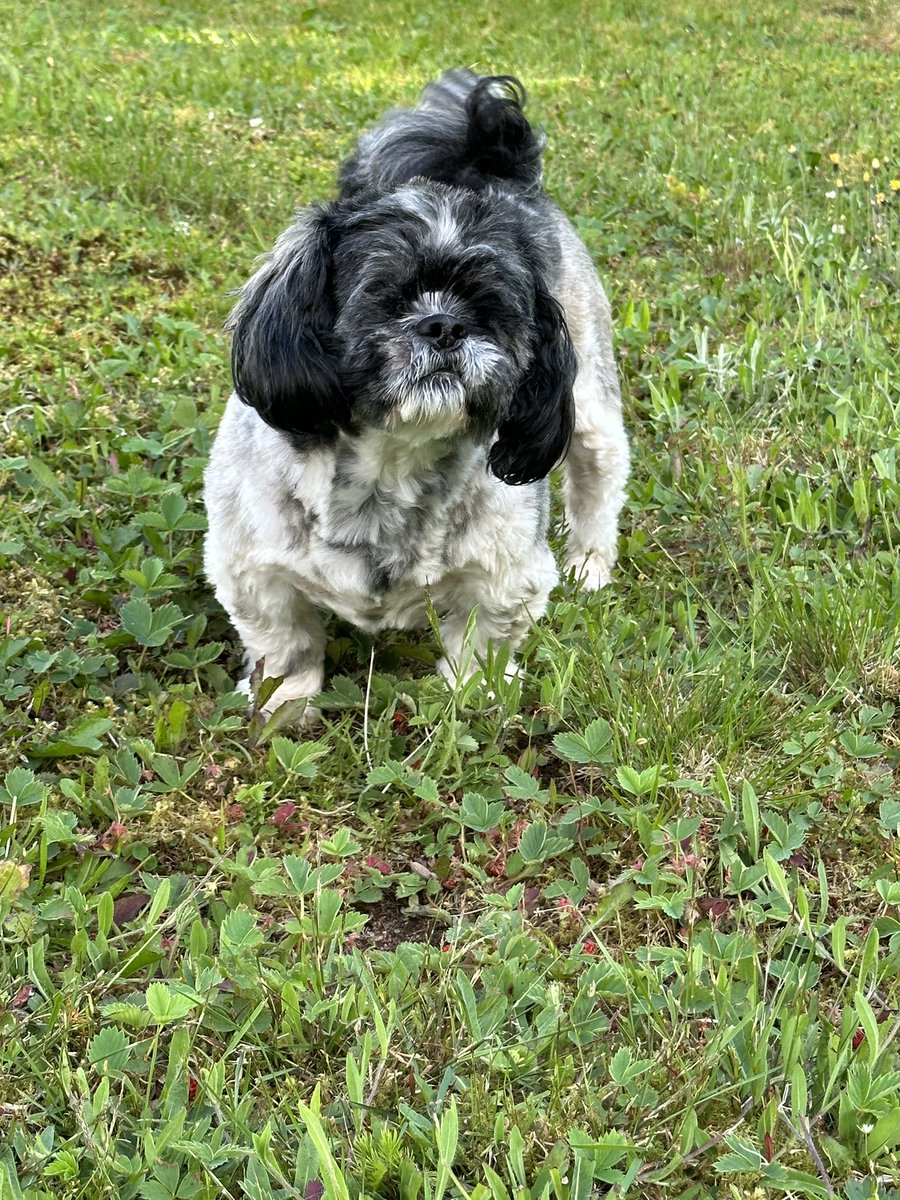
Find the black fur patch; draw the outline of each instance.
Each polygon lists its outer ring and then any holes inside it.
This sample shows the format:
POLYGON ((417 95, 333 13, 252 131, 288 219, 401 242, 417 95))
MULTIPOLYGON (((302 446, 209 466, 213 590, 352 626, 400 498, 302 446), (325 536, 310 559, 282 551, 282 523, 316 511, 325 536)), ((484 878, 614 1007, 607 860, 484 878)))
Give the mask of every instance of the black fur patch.
POLYGON ((576 357, 560 305, 547 293, 538 287, 535 303, 534 341, 529 369, 516 390, 508 416, 500 426, 497 440, 490 450, 489 463, 495 475, 506 483, 518 485, 534 482, 545 477, 566 453, 574 428, 574 410, 573 387, 577 369, 576 357))
POLYGON ((534 132, 523 112, 526 96, 523 85, 512 76, 479 77, 468 71, 449 71, 425 90, 420 108, 391 112, 374 133, 362 137, 355 155, 340 169, 339 183, 342 195, 351 195, 366 187, 387 188, 421 177, 478 191, 498 181, 535 190, 540 184, 542 138, 534 132))
POLYGON ((340 348, 334 335, 335 307, 331 292, 331 251, 329 226, 324 212, 314 211, 284 235, 264 265, 246 285, 228 323, 233 332, 231 359, 235 391, 269 424, 290 434, 328 436, 349 422, 349 405, 339 373, 340 348))

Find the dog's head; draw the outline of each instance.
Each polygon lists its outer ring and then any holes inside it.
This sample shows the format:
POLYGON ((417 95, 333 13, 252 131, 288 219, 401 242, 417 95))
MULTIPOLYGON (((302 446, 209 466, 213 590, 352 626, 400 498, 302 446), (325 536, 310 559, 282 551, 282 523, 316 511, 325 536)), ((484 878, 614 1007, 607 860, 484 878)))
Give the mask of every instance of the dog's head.
POLYGON ((462 434, 492 443, 489 461, 496 476, 509 483, 528 483, 545 476, 564 452, 572 430, 575 357, 561 310, 546 288, 542 251, 527 231, 528 214, 514 201, 415 180, 386 194, 362 194, 302 213, 244 289, 229 321, 233 332, 232 363, 236 392, 271 425, 299 436, 335 437, 339 429, 421 427, 423 436, 446 437, 462 434))

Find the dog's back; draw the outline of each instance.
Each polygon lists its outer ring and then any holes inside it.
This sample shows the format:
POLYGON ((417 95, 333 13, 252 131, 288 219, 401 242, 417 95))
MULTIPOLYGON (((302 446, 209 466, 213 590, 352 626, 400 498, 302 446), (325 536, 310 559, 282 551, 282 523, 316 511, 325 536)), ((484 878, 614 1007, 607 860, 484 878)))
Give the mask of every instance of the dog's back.
POLYGON ((418 108, 389 111, 379 125, 360 138, 354 155, 341 167, 339 181, 342 197, 367 189, 387 190, 418 177, 479 191, 498 183, 520 193, 540 190, 543 138, 533 130, 524 114, 525 92, 520 82, 511 76, 478 76, 469 70, 449 70, 424 90, 418 108))

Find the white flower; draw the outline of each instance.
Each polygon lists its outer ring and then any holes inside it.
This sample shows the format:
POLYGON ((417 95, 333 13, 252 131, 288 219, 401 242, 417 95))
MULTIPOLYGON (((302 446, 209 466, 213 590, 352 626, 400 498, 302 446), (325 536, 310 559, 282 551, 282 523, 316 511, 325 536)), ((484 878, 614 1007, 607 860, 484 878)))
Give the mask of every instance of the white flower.
POLYGON ((835 198, 837 194, 836 190, 830 190, 825 193, 825 197, 829 199, 835 198))
POLYGON ((249 126, 252 128, 258 128, 263 125, 263 119, 259 117, 254 117, 249 120, 249 126))

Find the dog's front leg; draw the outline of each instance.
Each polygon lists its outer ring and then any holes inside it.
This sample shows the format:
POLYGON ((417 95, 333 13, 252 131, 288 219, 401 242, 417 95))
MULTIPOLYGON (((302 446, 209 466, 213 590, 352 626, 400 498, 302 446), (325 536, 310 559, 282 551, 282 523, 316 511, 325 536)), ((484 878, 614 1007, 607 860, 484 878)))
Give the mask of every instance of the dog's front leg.
MULTIPOLYGON (((231 594, 219 596, 241 638, 245 651, 245 674, 238 682, 237 689, 250 695, 250 678, 256 664, 263 658, 265 678, 283 677, 282 682, 260 709, 268 716, 287 701, 313 697, 322 690, 324 674, 325 631, 321 618, 310 602, 288 582, 275 576, 254 579, 252 587, 242 584, 230 589, 231 594)), ((299 720, 306 723, 318 718, 318 711, 308 706, 299 720)))
POLYGON ((532 623, 544 614, 550 592, 559 577, 550 547, 536 547, 524 574, 510 565, 494 572, 479 567, 468 571, 461 586, 454 590, 454 604, 441 622, 441 632, 445 653, 436 667, 452 686, 469 677, 478 669, 478 659, 484 659, 491 646, 506 645, 510 651, 504 674, 509 680, 519 673, 514 655, 532 623), (474 609, 474 637, 466 638, 474 609))
POLYGON ((598 590, 607 584, 617 556, 618 519, 624 500, 629 468, 629 449, 620 412, 598 401, 599 392, 591 390, 592 380, 576 382, 576 428, 564 466, 563 488, 566 518, 569 528, 566 565, 588 590, 598 590))

